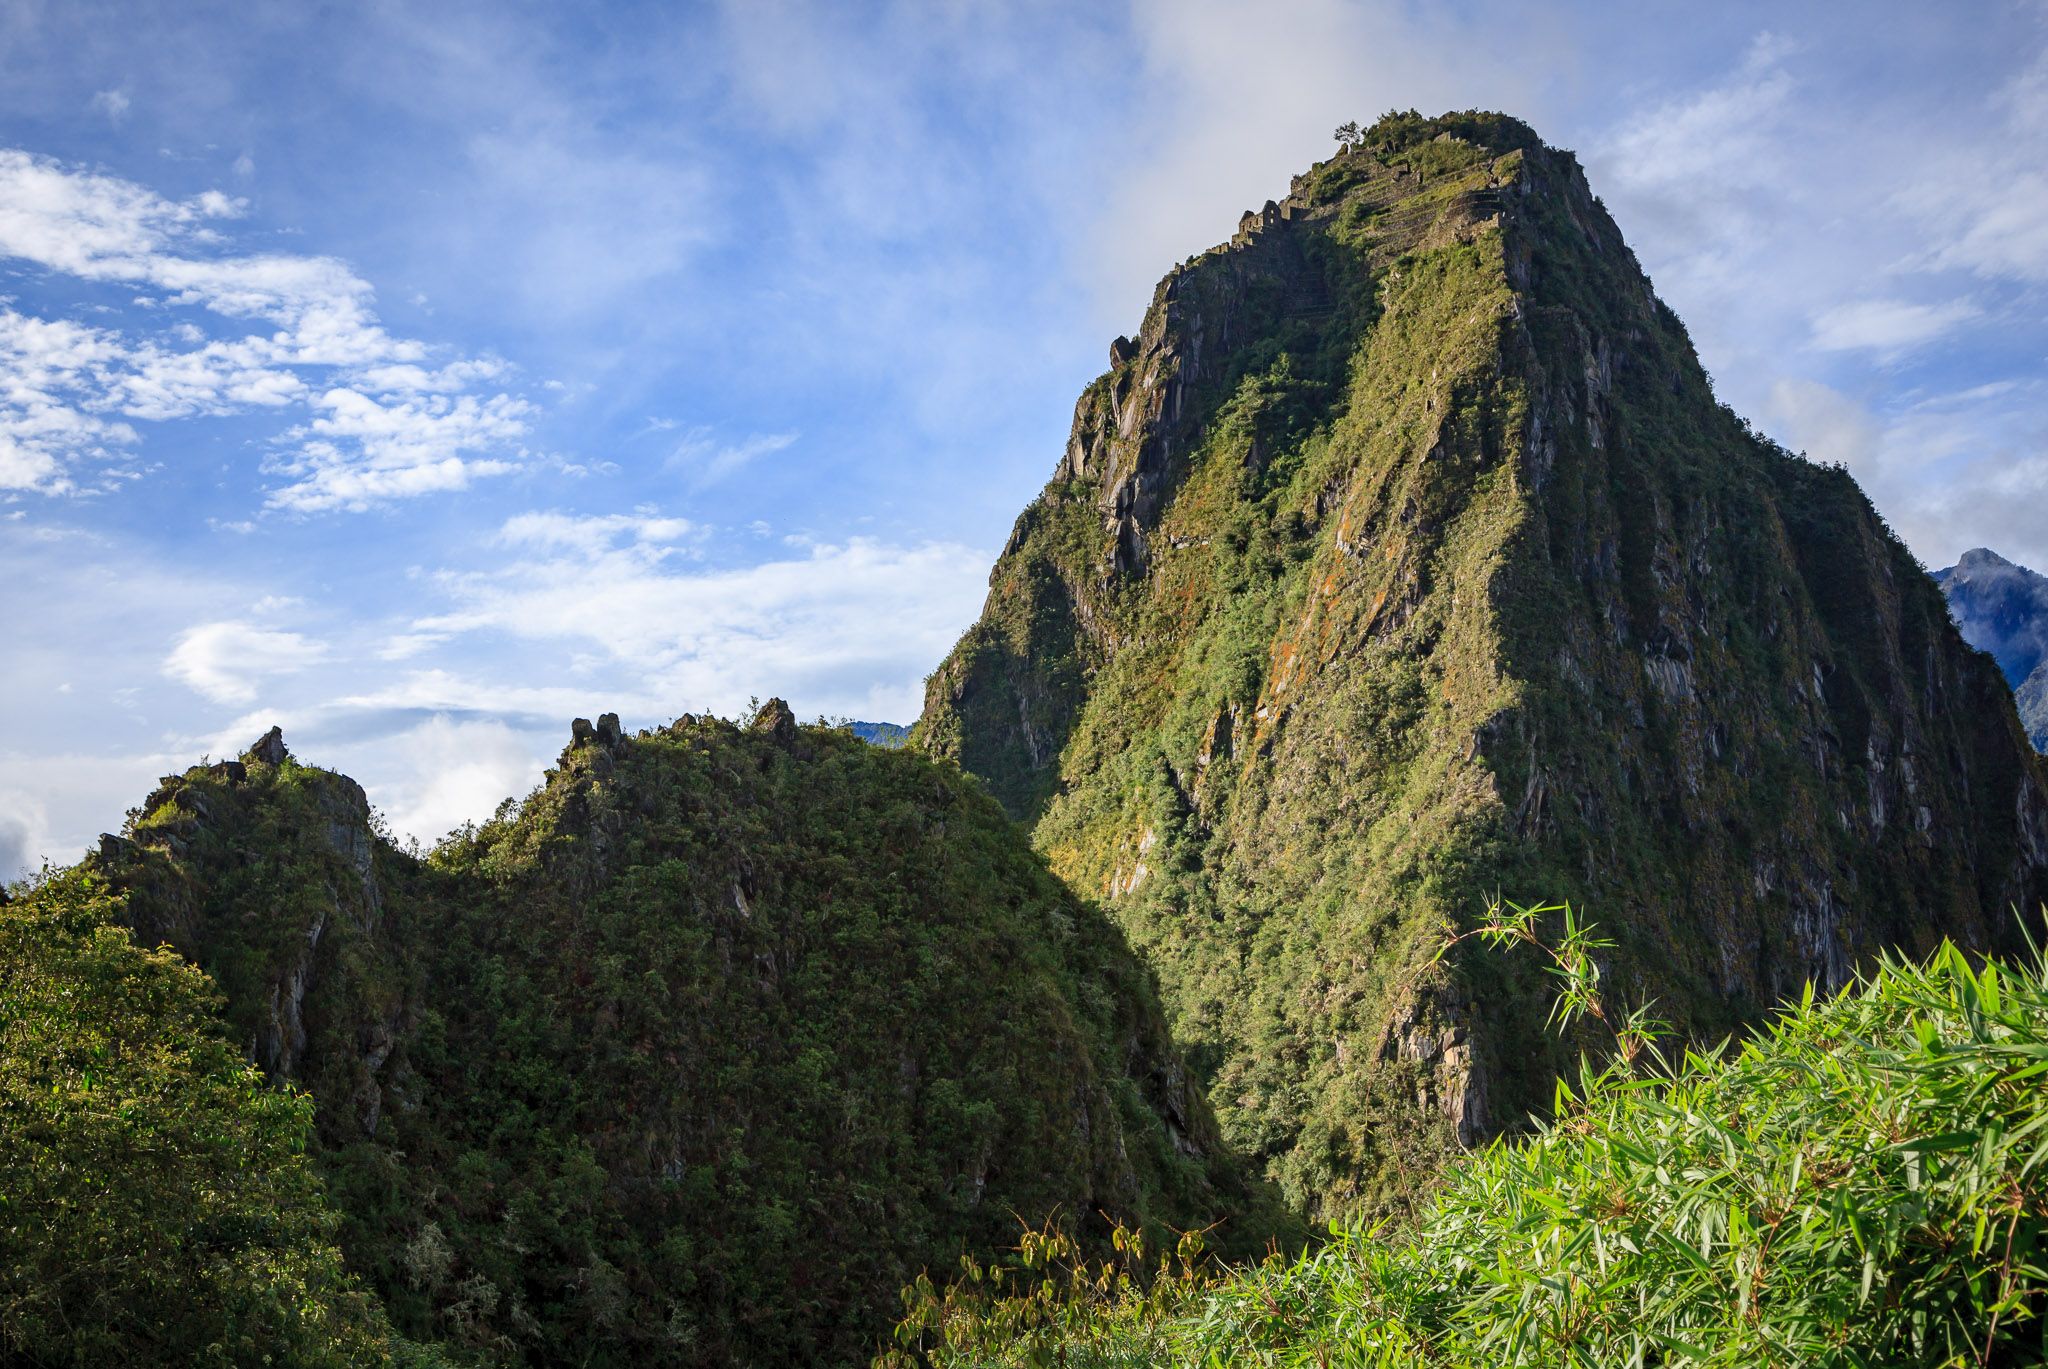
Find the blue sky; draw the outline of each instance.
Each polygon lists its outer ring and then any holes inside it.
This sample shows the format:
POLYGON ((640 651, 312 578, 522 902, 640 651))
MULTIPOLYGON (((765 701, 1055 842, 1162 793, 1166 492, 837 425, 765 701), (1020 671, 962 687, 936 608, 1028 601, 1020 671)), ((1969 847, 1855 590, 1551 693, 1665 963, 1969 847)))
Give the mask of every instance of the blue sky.
POLYGON ((632 727, 780 693, 802 714, 911 721, 924 677, 978 610, 993 553, 1059 456, 1074 400, 1169 265, 1228 237, 1238 217, 1330 149, 1329 129, 1394 107, 1507 109, 1579 155, 1661 292, 1688 323, 1722 397, 1793 448, 1847 463, 1930 567, 1978 544, 2047 569, 2048 12, 2038 5, 1869 5, 1208 3, 596 4, 0 4, 0 559, 8 632, 0 666, 0 873, 76 854, 165 772, 238 750, 276 721, 300 757, 354 773, 399 831, 429 839, 532 785, 577 716, 617 710, 632 727))

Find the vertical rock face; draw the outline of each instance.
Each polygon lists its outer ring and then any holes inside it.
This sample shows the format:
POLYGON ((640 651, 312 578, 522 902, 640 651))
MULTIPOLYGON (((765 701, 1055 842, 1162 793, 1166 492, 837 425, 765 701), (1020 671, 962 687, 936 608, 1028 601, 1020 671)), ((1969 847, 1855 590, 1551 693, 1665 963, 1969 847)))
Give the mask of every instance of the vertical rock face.
POLYGON ((1081 397, 1066 452, 995 565, 985 612, 930 681, 919 740, 983 777, 1061 873, 1104 903, 1160 977, 1169 1010, 1231 1141, 1259 1155, 1298 1202, 1327 1214, 1386 1207, 1447 1141, 1474 1142, 1544 1104, 1564 1049, 1543 1030, 1549 988, 1515 957, 1436 951, 1498 894, 1520 901, 1572 899, 1619 943, 1607 967, 1610 989, 1702 1034, 1752 1021, 1809 981, 1835 988, 1883 947, 2013 947, 2048 874, 2048 788, 1996 670, 1956 636, 1941 597, 1844 472, 1792 458, 1715 401, 1681 324, 1657 298, 1573 159, 1502 116, 1393 117, 1242 222, 1235 238, 1166 276, 1141 327, 1081 397))
POLYGON ((127 914, 134 936, 145 945, 168 943, 209 969, 226 995, 229 1026, 245 1041, 249 1058, 274 1081, 314 1090, 322 1101, 324 1130, 343 1140, 376 1133, 389 1087, 403 1087, 385 1067, 393 1040, 407 1028, 410 973, 401 963, 382 924, 385 908, 368 799, 353 779, 295 765, 275 727, 241 758, 166 777, 133 815, 132 838, 103 836, 96 864, 127 896, 127 914))

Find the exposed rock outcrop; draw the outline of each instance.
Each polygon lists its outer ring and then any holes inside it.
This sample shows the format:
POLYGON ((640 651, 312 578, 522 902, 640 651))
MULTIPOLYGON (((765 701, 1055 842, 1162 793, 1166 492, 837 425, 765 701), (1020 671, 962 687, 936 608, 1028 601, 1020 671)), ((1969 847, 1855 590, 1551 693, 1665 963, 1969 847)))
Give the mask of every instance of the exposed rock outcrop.
POLYGON ((279 728, 273 728, 238 761, 222 762, 166 777, 136 812, 130 838, 104 835, 94 861, 127 896, 127 919, 138 942, 170 945, 209 969, 227 993, 229 1020, 245 1042, 250 1059, 275 1081, 313 1090, 323 1103, 322 1126, 336 1139, 375 1134, 392 1079, 386 1069, 391 1041, 405 1029, 415 997, 391 937, 379 934, 384 908, 369 802, 360 786, 346 776, 285 764, 289 757, 279 728), (262 767, 252 786, 250 766, 262 767))

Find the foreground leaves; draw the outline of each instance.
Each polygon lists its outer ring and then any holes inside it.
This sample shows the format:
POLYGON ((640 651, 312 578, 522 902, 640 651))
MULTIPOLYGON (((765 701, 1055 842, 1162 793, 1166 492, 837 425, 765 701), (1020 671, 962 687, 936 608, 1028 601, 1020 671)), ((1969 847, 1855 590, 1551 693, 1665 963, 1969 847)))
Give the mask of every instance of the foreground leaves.
POLYGON ((2048 1135, 2048 976, 2039 965, 1978 968, 1948 945, 1923 966, 1887 961, 1861 986, 1830 1002, 1807 999, 1742 1048, 1685 1054, 1665 1080, 1587 1068, 1576 1090, 1559 1089, 1555 1121, 1522 1145, 1499 1143, 1452 1174, 1435 1207, 1410 1236, 1343 1230, 1314 1254, 1242 1270, 1035 1268, 1022 1259, 1007 1281, 913 1286, 893 1360, 934 1365, 1829 1365, 2023 1365, 2043 1362, 2048 1135))
POLYGON ((72 873, 0 909, 0 1362, 31 1365, 183 1364, 340 1366, 436 1363, 390 1334, 376 1303, 346 1276, 330 1238, 334 1223, 304 1156, 312 1105, 301 1095, 272 1090, 219 1034, 216 993, 204 975, 172 952, 140 950, 112 920, 117 903, 93 877, 72 873))

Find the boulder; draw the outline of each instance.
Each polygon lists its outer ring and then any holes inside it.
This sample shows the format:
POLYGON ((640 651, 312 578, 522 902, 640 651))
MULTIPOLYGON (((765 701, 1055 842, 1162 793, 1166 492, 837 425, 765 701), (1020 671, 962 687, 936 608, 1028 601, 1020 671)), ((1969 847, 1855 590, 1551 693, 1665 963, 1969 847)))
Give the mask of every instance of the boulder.
POLYGON ((789 746, 797 739, 797 725, 795 716, 785 701, 779 698, 771 698, 761 708, 750 725, 751 730, 768 733, 778 745, 789 746))
POLYGON ((274 726, 244 754, 244 761, 275 766, 283 764, 290 756, 282 737, 281 726, 274 726))

